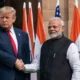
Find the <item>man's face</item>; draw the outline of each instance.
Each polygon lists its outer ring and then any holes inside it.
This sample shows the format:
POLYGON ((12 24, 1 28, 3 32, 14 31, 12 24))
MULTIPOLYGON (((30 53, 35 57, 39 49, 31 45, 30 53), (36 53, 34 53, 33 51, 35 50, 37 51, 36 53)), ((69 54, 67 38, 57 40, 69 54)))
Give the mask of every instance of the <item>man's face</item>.
POLYGON ((2 13, 4 14, 0 13, 0 23, 1 27, 5 28, 3 29, 8 29, 12 27, 12 26, 15 21, 15 16, 11 13, 2 13))
POLYGON ((62 31, 63 33, 64 27, 61 25, 61 21, 59 20, 52 20, 49 22, 48 31, 51 38, 58 38, 62 36, 62 31))

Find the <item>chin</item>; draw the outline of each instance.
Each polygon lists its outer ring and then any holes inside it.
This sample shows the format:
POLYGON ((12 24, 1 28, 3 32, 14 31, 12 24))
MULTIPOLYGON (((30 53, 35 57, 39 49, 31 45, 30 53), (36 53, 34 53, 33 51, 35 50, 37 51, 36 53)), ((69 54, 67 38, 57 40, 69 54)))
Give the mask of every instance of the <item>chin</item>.
POLYGON ((56 35, 58 34, 55 35, 51 34, 53 35, 50 34, 51 39, 56 39, 61 37, 63 35, 56 35))
POLYGON ((58 37, 57 35, 50 34, 50 37, 54 39, 58 37))
POLYGON ((2 28, 6 29, 10 28, 6 26, 4 28, 2 25, 2 28))

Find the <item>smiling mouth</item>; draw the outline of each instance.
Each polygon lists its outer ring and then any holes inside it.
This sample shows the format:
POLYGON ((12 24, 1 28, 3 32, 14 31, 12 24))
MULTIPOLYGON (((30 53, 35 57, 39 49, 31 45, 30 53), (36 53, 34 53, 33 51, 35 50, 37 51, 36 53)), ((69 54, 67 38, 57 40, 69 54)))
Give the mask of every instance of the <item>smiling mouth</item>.
POLYGON ((51 34, 55 34, 57 32, 50 31, 49 33, 51 34))

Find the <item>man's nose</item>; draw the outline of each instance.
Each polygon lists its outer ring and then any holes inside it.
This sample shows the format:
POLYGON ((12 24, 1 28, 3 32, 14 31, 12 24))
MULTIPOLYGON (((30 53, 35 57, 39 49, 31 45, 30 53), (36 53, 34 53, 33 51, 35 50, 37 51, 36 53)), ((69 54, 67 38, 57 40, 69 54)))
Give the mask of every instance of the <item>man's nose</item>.
POLYGON ((4 21, 8 20, 4 17, 2 17, 2 20, 4 21))

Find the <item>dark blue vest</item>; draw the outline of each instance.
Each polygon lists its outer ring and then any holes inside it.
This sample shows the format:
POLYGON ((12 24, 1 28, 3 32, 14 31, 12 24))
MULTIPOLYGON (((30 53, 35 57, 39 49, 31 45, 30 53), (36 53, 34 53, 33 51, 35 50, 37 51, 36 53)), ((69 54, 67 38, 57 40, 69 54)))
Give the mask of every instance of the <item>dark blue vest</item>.
POLYGON ((73 42, 63 36, 59 39, 51 39, 45 42, 42 47, 41 51, 40 66, 40 80, 71 80, 72 72, 70 65, 66 57, 67 52, 69 45, 73 42))

